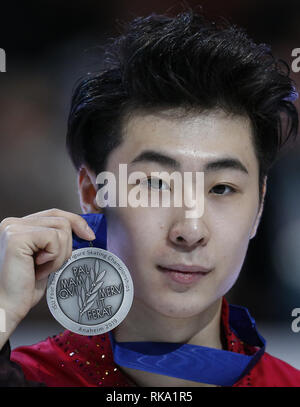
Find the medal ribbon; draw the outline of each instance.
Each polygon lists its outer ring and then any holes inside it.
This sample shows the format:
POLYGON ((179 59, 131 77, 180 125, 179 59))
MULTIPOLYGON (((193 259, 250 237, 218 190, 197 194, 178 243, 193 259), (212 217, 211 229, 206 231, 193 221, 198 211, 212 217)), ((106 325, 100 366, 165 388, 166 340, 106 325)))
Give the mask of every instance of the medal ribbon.
MULTIPOLYGON (((246 308, 229 304, 229 324, 232 331, 242 340, 250 345, 259 347, 253 355, 245 355, 234 352, 190 344, 159 342, 116 342, 111 330, 109 334, 115 363, 122 366, 197 382, 222 386, 231 386, 248 373, 261 357, 265 351, 266 341, 257 331, 255 321, 246 308)), ((81 214, 89 224, 95 233, 96 238, 93 242, 93 246, 102 248, 106 250, 106 224, 105 217, 101 214, 81 214)), ((86 246, 86 241, 73 234, 73 250, 86 246)))
POLYGON ((240 339, 244 340, 250 345, 258 346, 261 348, 251 356, 229 351, 189 344, 158 342, 116 342, 112 332, 109 332, 115 363, 121 366, 132 368, 197 382, 222 386, 231 386, 250 371, 264 353, 266 342, 253 325, 253 320, 246 308, 233 305, 229 305, 229 321, 231 329, 237 332, 240 339))

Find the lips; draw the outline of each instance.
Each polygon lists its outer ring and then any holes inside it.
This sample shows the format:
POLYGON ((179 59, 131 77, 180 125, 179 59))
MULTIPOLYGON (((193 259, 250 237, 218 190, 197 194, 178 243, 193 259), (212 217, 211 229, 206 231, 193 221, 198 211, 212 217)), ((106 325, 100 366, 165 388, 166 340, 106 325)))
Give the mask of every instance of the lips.
POLYGON ((172 271, 192 273, 197 273, 195 272, 203 273, 207 273, 212 270, 211 269, 196 265, 189 265, 177 264, 179 265, 175 265, 157 266, 164 271, 172 271))
POLYGON ((169 279, 177 283, 182 284, 191 284, 197 282, 209 273, 212 270, 201 266, 189 265, 185 265, 179 264, 181 265, 176 265, 158 266, 158 269, 169 279))

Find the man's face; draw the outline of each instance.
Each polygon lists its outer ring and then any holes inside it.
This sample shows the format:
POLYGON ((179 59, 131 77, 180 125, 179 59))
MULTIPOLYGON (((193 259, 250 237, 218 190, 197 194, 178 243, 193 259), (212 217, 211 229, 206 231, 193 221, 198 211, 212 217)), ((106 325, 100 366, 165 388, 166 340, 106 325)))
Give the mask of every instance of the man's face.
MULTIPOLYGON (((213 112, 187 116, 177 119, 170 115, 171 109, 163 112, 148 114, 136 114, 129 119, 124 128, 124 142, 110 154, 106 170, 112 172, 118 178, 119 163, 127 164, 128 177, 133 171, 143 171, 149 178, 152 172, 167 171, 170 175, 175 169, 168 160, 159 160, 154 153, 141 160, 136 158, 146 151, 152 151, 176 160, 180 166, 176 168, 182 175, 186 172, 204 171, 204 214, 199 218, 189 218, 185 216, 187 207, 130 207, 114 207, 106 208, 107 228, 107 249, 122 259, 131 272, 135 291, 135 305, 145 306, 160 314, 171 317, 190 317, 200 313, 226 293, 233 285, 237 278, 243 263, 250 239, 255 228, 259 206, 258 173, 258 162, 253 148, 250 123, 245 117, 226 116, 224 112, 213 112), (169 267, 178 267, 178 265, 194 266, 206 268, 210 271, 204 274, 195 271, 193 275, 166 271, 169 267)), ((151 192, 150 184, 142 181, 143 187, 149 189, 149 197, 151 192)), ((134 185, 128 185, 129 192, 134 185)))

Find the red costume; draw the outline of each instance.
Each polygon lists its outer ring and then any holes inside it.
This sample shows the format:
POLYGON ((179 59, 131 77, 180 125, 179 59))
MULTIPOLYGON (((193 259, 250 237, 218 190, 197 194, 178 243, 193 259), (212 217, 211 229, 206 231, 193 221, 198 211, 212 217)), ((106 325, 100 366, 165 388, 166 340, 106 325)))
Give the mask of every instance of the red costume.
MULTIPOLYGON (((137 386, 114 362, 110 339, 108 333, 96 336, 86 337, 65 330, 63 333, 31 346, 22 346, 12 351, 10 359, 21 366, 27 380, 44 383, 48 386, 62 387, 85 386, 89 387, 114 386, 137 386)), ((255 387, 260 386, 277 387, 283 387, 287 386, 300 387, 300 371, 281 360, 265 352, 259 360, 246 375, 233 385, 233 387, 255 387)), ((226 350, 243 354, 250 355, 256 352, 257 348, 243 343, 229 328, 229 305, 223 297, 222 310, 222 325, 226 350)))

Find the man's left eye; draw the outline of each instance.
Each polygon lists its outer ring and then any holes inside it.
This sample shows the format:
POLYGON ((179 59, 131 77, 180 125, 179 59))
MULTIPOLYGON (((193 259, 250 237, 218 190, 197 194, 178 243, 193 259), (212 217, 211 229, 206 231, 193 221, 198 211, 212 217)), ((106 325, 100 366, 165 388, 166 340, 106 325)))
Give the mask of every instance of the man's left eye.
POLYGON ((210 190, 214 193, 218 195, 227 195, 231 193, 234 193, 236 190, 232 187, 228 185, 223 184, 219 184, 215 186, 210 190))

